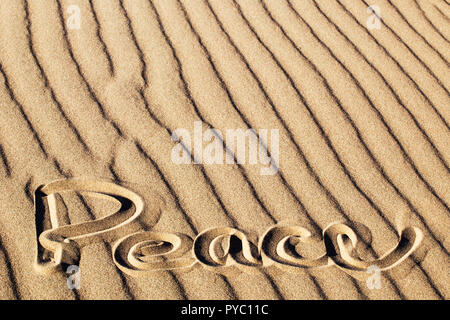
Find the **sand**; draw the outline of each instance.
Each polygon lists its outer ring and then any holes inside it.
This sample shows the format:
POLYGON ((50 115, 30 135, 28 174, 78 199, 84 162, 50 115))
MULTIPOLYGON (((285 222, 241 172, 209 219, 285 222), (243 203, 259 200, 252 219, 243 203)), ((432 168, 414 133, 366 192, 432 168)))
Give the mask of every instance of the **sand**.
MULTIPOLYGON (((192 0, 13 0, 0 3, 0 299, 448 299, 450 295, 450 209, 450 80, 450 6, 446 0, 192 0), (173 133, 182 128, 194 136, 194 123, 201 121, 203 134, 214 128, 223 133, 233 129, 254 129, 264 150, 270 155, 280 150, 276 174, 261 175, 261 164, 243 163, 225 164, 177 164, 172 160, 173 133), (370 261, 383 261, 379 289, 368 285, 370 261), (67 265, 79 266, 80 286, 74 289, 68 287, 67 265), (244 254, 228 258, 224 253, 235 245, 238 238, 244 254), (359 259, 343 258, 353 236, 358 243, 352 252, 359 259), (180 251, 152 260, 147 256, 169 248, 180 251), (263 132, 278 129, 279 148, 263 132), (368 9, 369 5, 379 6, 381 21, 368 9), (378 28, 368 27, 368 18, 378 28), (139 241, 147 245, 133 248, 139 241)), ((222 137, 228 155, 237 162, 230 138, 222 137)), ((189 162, 199 159, 201 149, 190 147, 189 162)))

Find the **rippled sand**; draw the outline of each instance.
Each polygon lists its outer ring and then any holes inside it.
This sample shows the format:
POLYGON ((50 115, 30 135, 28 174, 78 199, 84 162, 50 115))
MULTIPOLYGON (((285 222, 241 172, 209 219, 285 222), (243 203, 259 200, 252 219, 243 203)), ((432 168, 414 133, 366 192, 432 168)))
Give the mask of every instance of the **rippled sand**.
MULTIPOLYGON (((449 299, 450 291, 449 235, 450 231, 450 93, 450 6, 446 0, 265 0, 0 0, 0 299, 449 299), (380 289, 370 290, 366 284, 333 267, 296 273, 264 271, 254 274, 221 275, 200 267, 184 273, 165 272, 149 277, 132 277, 118 270, 111 254, 113 241, 98 240, 83 246, 80 253, 81 287, 77 290, 68 289, 64 272, 42 276, 32 267, 36 254, 37 233, 49 228, 49 216, 37 227, 33 196, 38 186, 69 177, 108 179, 129 186, 150 204, 158 193, 165 204, 157 223, 149 210, 145 210, 131 231, 181 232, 193 237, 211 227, 237 227, 255 241, 276 223, 289 220, 318 232, 334 222, 361 222, 370 230, 372 251, 369 260, 383 255, 397 243, 396 227, 400 224, 416 227, 423 231, 424 241, 406 263, 408 268, 382 274, 380 289), (280 163, 277 175, 260 175, 260 166, 244 163, 239 165, 175 164, 171 158, 173 130, 184 128, 192 133, 195 121, 203 121, 203 129, 278 129, 280 134, 280 163), (377 22, 367 5, 380 7, 380 28, 368 28, 367 22, 377 22), (74 18, 73 4, 80 9, 80 29, 74 28, 68 21, 74 18)), ((116 204, 81 194, 67 193, 60 199, 66 225, 104 218, 116 204)))

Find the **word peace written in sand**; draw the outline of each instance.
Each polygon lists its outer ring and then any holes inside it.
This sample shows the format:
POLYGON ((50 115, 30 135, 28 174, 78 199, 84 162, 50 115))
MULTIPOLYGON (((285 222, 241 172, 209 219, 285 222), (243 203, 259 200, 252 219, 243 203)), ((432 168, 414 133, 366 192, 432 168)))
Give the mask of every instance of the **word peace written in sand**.
MULTIPOLYGON (((422 230, 411 226, 399 231, 398 243, 394 248, 377 260, 367 261, 360 259, 356 253, 356 248, 361 239, 349 224, 335 223, 323 230, 323 242, 326 252, 313 258, 306 257, 299 253, 298 244, 310 244, 313 238, 311 232, 302 226, 288 225, 275 225, 267 230, 256 245, 241 231, 234 228, 226 227, 212 228, 202 232, 193 239, 186 234, 157 232, 150 231, 128 234, 116 241, 112 248, 113 261, 121 271, 132 276, 142 276, 151 275, 161 271, 186 271, 197 265, 201 265, 210 270, 228 275, 241 271, 252 273, 259 272, 263 268, 276 268, 288 272, 297 272, 306 268, 325 268, 333 265, 356 277, 376 265, 381 271, 393 268, 406 259, 420 244, 423 238, 422 230)), ((141 197, 127 188, 108 182, 93 180, 70 179, 56 181, 38 188, 35 193, 36 220, 49 210, 51 228, 41 233, 38 238, 35 268, 38 272, 47 274, 61 270, 62 264, 78 264, 80 257, 80 248, 84 245, 97 241, 108 241, 117 237, 117 232, 123 230, 144 211, 144 202, 141 197), (109 216, 92 221, 77 224, 61 225, 57 210, 57 200, 63 192, 83 192, 92 193, 99 197, 112 198, 120 202, 120 209, 109 216)))

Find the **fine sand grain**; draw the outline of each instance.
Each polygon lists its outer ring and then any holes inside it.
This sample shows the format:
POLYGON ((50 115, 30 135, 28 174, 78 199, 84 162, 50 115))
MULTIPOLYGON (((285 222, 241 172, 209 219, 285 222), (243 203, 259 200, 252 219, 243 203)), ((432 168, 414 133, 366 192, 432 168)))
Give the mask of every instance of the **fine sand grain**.
MULTIPOLYGON (((211 0, 0 0, 0 299, 450 299, 450 169, 450 4, 443 0, 211 0), (332 223, 348 223, 365 242, 357 252, 368 261, 382 257, 398 243, 398 230, 406 230, 402 235, 421 243, 400 265, 382 272, 380 289, 370 289, 364 279, 333 265, 290 272, 289 268, 265 268, 256 259, 247 272, 220 272, 217 268, 187 260, 176 262, 189 270, 163 270, 136 276, 125 254, 133 237, 121 243, 116 240, 138 231, 154 231, 136 236, 144 242, 148 234, 203 252, 207 235, 192 243, 197 236, 214 227, 225 234, 234 227, 242 232, 234 235, 257 245, 263 235, 280 222, 290 222, 283 232, 303 232, 292 224, 307 228, 315 237, 311 247, 299 243, 295 249, 313 257, 324 253, 322 232, 331 237, 343 226, 327 229, 332 223), (279 167, 275 175, 261 175, 259 164, 177 164, 172 161, 173 131, 183 127, 193 136, 195 122, 202 122, 202 132, 214 128, 224 133, 229 129, 279 130, 279 167), (81 288, 69 290, 65 270, 53 272, 52 264, 36 266, 38 235, 59 225, 64 228, 43 234, 39 253, 44 260, 58 237, 80 241, 77 248, 68 243, 61 261, 80 265, 81 288), (71 183, 58 185, 71 190, 48 198, 57 210, 39 210, 36 197, 52 194, 50 182, 80 177, 73 191, 71 183), (129 198, 139 214, 141 202, 145 207, 135 220, 121 205, 122 197, 129 198), (96 189, 116 195, 114 199, 85 192, 96 189), (379 6, 380 21, 367 6, 379 6), (369 18, 379 23, 379 28, 368 28, 369 18), (80 28, 73 28, 74 15, 80 18, 80 28), (108 229, 120 223, 122 227, 117 233, 108 229), (166 234, 185 234, 177 238, 166 234)), ((272 156, 276 151, 273 142, 259 134, 261 145, 272 156)), ((236 149, 224 134, 225 151, 236 162, 236 149)), ((190 160, 199 159, 198 148, 189 150, 190 160)), ((400 257, 394 256, 385 263, 392 264, 400 257)), ((275 232, 274 239, 283 238, 275 232)))

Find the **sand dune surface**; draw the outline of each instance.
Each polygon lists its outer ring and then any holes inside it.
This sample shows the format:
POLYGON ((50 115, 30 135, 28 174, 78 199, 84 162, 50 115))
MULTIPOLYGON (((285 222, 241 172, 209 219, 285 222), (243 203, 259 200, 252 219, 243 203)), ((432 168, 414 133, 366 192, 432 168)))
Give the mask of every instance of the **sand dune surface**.
POLYGON ((443 0, 189 0, 0 0, 0 299, 448 299, 450 295, 450 169, 450 4, 443 0))

